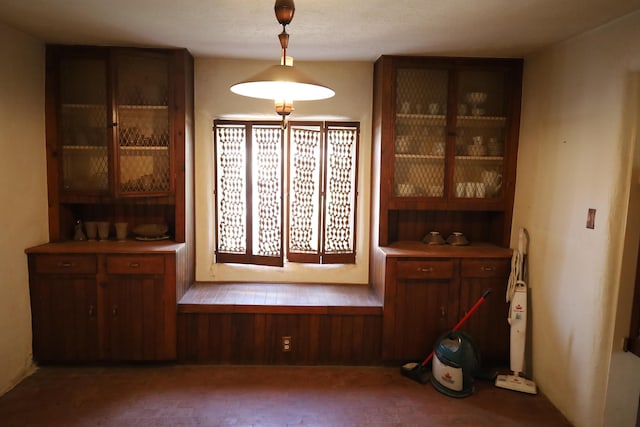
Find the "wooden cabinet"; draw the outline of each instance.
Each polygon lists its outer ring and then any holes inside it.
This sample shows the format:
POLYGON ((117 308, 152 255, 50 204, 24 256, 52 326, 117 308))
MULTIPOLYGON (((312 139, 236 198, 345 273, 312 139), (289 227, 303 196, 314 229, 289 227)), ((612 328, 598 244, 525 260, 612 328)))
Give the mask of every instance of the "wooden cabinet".
POLYGON ((34 357, 39 361, 170 360, 176 357, 176 303, 194 280, 193 65, 193 58, 185 49, 150 49, 49 45, 46 52, 46 93, 45 102, 50 243, 28 249, 33 326, 34 357), (168 234, 163 241, 114 240, 92 241, 74 241, 76 226, 87 221, 126 222, 130 231, 141 224, 167 224, 168 234))
POLYGON ((57 361, 80 360, 98 360, 100 356, 98 341, 98 330, 97 261, 96 256, 59 254, 29 258, 31 304, 33 336, 33 353, 37 360, 57 361))
POLYGON ((510 259, 482 258, 484 259, 461 259, 460 264, 460 292, 459 312, 460 317, 472 307, 485 290, 490 288, 494 291, 461 328, 470 334, 480 349, 484 363, 495 366, 508 366, 509 360, 509 342, 510 328, 507 320, 509 312, 509 305, 506 301, 506 291, 510 269, 510 259))
POLYGON ((55 241, 71 240, 77 220, 127 222, 132 226, 145 223, 168 223, 172 237, 179 242, 186 241, 190 223, 189 205, 193 188, 192 175, 193 60, 186 50, 140 49, 51 45, 47 47, 46 114, 50 219, 50 240, 55 241))
POLYGON ((501 246, 508 246, 514 190, 521 91, 522 61, 513 59, 430 58, 384 56, 375 63, 374 80, 373 159, 372 166, 374 207, 372 213, 374 244, 385 246, 395 241, 419 239, 428 232, 435 230, 447 235, 454 231, 464 232, 471 241, 491 242, 501 246))
POLYGON ((383 328, 383 360, 389 361, 412 360, 422 360, 428 353, 438 336, 447 328, 451 310, 449 296, 454 264, 452 260, 395 259, 388 261, 387 270, 389 285, 385 296, 383 328))
POLYGON ((33 321, 34 358, 41 362, 72 361, 98 361, 171 360, 176 358, 176 282, 177 278, 175 266, 184 255, 184 245, 170 243, 151 246, 145 243, 123 249, 115 242, 46 244, 29 250, 30 287, 33 321), (86 249, 94 249, 92 254, 77 253, 86 249))
POLYGON ((507 365, 509 341, 505 294, 511 254, 510 243, 515 184, 522 78, 522 59, 512 59, 381 56, 375 63, 373 101, 370 278, 373 289, 384 301, 383 360, 397 362, 424 358, 431 350, 439 335, 454 326, 487 288, 493 288, 493 294, 463 327, 479 345, 486 363, 493 365, 507 365), (469 246, 428 245, 420 241, 431 232, 439 232, 444 239, 456 232, 463 233, 469 242, 469 246))
POLYGON ((508 250, 498 250, 492 254, 500 258, 440 258, 452 254, 439 252, 425 253, 420 257, 412 250, 407 250, 407 256, 395 256, 401 249, 396 248, 395 252, 390 250, 385 262, 386 282, 384 298, 383 339, 383 361, 391 362, 421 361, 430 353, 439 336, 454 326, 474 304, 487 289, 492 289, 492 293, 463 325, 461 329, 469 334, 478 346, 484 365, 490 367, 507 366, 509 358, 509 329, 507 320, 508 306, 505 301, 505 295, 510 263, 508 250))
POLYGON ((106 260, 106 281, 108 290, 105 296, 105 313, 108 319, 106 323, 108 330, 106 342, 109 358, 117 360, 155 360, 172 359, 176 358, 175 323, 176 310, 175 289, 167 278, 173 276, 170 271, 165 271, 165 267, 175 266, 175 261, 164 256, 152 255, 107 255, 106 260))

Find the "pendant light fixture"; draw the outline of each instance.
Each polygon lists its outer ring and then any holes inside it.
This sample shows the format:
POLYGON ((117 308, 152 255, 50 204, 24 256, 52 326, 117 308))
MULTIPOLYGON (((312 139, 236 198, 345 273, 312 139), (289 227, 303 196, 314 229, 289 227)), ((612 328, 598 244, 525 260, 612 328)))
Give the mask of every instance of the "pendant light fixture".
POLYGON ((274 100, 276 112, 282 117, 282 128, 286 128, 286 118, 293 110, 293 101, 317 100, 330 98, 336 94, 333 90, 317 82, 293 66, 293 59, 287 56, 289 35, 286 31, 286 27, 293 19, 295 9, 294 0, 276 0, 274 9, 277 21, 282 25, 283 30, 278 36, 281 47, 281 59, 279 65, 274 65, 247 79, 232 86, 231 91, 237 94, 249 97, 264 99, 274 100))

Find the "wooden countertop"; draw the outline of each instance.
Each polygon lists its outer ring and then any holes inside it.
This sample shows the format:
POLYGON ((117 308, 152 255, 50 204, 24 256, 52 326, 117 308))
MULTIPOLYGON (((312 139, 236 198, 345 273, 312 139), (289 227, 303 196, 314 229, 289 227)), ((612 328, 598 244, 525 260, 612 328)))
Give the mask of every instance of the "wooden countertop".
POLYGON ((475 243, 465 246, 437 245, 428 245, 418 241, 400 241, 387 246, 377 248, 388 257, 406 257, 429 258, 511 258, 513 251, 509 248, 504 248, 488 243, 475 243))
POLYGON ((58 253, 109 253, 116 254, 120 253, 124 254, 152 252, 161 253, 176 253, 186 245, 183 243, 177 243, 171 240, 153 241, 141 241, 130 239, 123 241, 117 241, 113 240, 105 241, 69 241, 53 243, 48 243, 28 248, 24 251, 28 254, 32 253, 45 254, 49 253, 53 254, 58 253))

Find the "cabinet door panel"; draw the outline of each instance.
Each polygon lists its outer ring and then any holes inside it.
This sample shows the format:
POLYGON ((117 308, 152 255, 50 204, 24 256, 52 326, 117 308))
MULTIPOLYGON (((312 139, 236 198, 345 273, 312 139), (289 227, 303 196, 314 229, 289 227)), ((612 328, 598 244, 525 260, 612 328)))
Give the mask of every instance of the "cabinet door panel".
POLYGON ((174 189, 171 170, 171 157, 172 151, 169 106, 169 97, 170 89, 168 56, 164 54, 141 53, 127 50, 119 50, 116 56, 117 72, 116 110, 118 119, 117 135, 118 147, 116 159, 117 177, 116 193, 122 196, 147 195, 165 195, 174 189))
POLYGON ((96 281, 92 278, 68 276, 53 276, 45 275, 33 277, 31 281, 31 290, 34 358, 39 361, 88 361, 99 360, 97 309, 96 281))
POLYGON ((60 60, 59 75, 60 104, 58 108, 59 113, 62 159, 62 188, 64 192, 87 193, 104 193, 108 191, 108 173, 109 169, 108 146, 108 128, 109 120, 107 104, 107 57, 98 51, 83 55, 66 55, 60 60))
POLYGON ((167 359, 175 357, 167 352, 166 322, 174 319, 168 319, 165 315, 167 301, 164 297, 164 277, 142 276, 110 276, 107 293, 108 327, 108 358, 115 360, 152 360, 167 359))
POLYGON ((510 94, 507 87, 508 78, 508 70, 497 67, 493 70, 465 68, 458 73, 458 109, 456 117, 456 145, 453 188, 455 198, 500 199, 504 195, 502 182, 504 173, 505 143, 508 139, 508 120, 509 112, 507 107, 510 94))
POLYGON ((394 195, 398 197, 444 197, 446 139, 447 94, 449 74, 446 68, 424 67, 398 68, 396 78, 395 110, 394 173, 394 195))
MULTIPOLYGON (((486 289, 492 288, 493 292, 470 318, 466 322, 461 329, 470 334, 478 346, 485 366, 490 367, 507 367, 509 362, 509 326, 507 321, 508 311, 508 305, 505 300, 506 285, 508 278, 508 271, 509 259, 488 262, 501 264, 501 267, 495 269, 492 277, 462 277, 460 296, 460 312, 461 316, 469 310, 486 289)), ((488 260, 477 260, 482 264, 488 260)))
POLYGON ((396 350, 395 355, 397 360, 422 360, 430 353, 437 338, 447 327, 447 302, 449 287, 449 281, 443 280, 399 280, 397 284, 395 333, 396 350))

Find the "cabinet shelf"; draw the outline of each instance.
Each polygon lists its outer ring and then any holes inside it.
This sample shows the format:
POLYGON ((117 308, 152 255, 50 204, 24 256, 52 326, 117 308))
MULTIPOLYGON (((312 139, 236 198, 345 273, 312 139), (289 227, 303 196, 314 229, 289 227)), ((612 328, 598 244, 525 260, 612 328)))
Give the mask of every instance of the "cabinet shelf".
POLYGON ((457 116, 457 121, 459 125, 466 125, 464 124, 473 125, 480 124, 493 123, 497 125, 503 125, 506 121, 506 117, 498 116, 457 116))
POLYGON ((128 104, 124 105, 119 105, 118 109, 123 110, 168 110, 168 105, 145 105, 131 104, 128 104))
MULTIPOLYGON (((478 115, 476 116, 456 116, 456 121, 459 126, 501 126, 506 122, 507 118, 503 116, 484 116, 478 115)), ((430 125, 440 125, 444 126, 446 123, 446 115, 415 114, 396 113, 396 119, 401 122, 426 123, 430 125)))
POLYGON ((169 149, 169 147, 167 146, 128 146, 121 145, 119 150, 126 151, 156 151, 160 150, 161 151, 165 151, 169 149))
POLYGON ((412 154, 408 153, 410 154, 396 154, 395 157, 396 159, 405 160, 435 160, 442 161, 445 157, 442 155, 438 155, 416 154, 412 154))
POLYGON ((63 104, 61 105, 63 109, 76 109, 81 110, 100 109, 104 109, 104 104, 92 104, 86 103, 88 104, 80 103, 69 103, 67 104, 63 104))
POLYGON ((106 155, 107 147, 103 145, 64 145, 62 146, 63 150, 82 151, 104 151, 106 155))
POLYGON ((464 155, 460 156, 455 156, 456 160, 467 161, 503 161, 504 158, 501 156, 471 156, 464 155))

